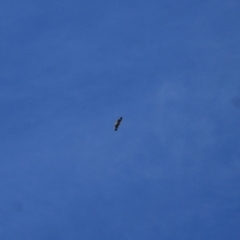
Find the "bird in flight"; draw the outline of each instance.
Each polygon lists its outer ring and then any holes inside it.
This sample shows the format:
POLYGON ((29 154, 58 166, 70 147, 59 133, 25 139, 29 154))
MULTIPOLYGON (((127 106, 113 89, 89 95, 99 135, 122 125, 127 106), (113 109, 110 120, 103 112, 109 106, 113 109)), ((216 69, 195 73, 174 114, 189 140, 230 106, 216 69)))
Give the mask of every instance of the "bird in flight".
POLYGON ((115 126, 115 131, 117 131, 120 124, 123 118, 121 117, 116 121, 115 126))

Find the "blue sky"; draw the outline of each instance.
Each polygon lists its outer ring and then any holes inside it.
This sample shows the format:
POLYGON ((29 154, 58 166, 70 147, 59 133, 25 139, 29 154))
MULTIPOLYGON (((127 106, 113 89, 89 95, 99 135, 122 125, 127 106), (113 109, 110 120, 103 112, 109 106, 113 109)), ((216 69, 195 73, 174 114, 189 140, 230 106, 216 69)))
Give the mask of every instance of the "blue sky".
POLYGON ((236 0, 189 1, 185 0, 93 1, 45 1, 18 1, 0 1, 0 62, 0 108, 1 112, 0 157, 0 240, 7 240, 70 240, 84 239, 95 240, 121 239, 132 240, 151 240, 199 239, 238 240, 240 236, 240 82, 240 19, 239 14, 240 2, 236 0), (121 115, 124 119, 118 131, 114 132, 114 123, 121 115))

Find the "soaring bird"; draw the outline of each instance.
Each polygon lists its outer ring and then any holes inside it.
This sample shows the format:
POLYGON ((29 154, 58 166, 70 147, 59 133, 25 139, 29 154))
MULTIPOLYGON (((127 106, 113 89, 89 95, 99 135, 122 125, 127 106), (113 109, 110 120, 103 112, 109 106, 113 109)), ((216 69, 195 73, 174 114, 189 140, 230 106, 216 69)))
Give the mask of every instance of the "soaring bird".
POLYGON ((115 131, 117 131, 120 124, 123 118, 121 117, 116 121, 115 126, 115 131))

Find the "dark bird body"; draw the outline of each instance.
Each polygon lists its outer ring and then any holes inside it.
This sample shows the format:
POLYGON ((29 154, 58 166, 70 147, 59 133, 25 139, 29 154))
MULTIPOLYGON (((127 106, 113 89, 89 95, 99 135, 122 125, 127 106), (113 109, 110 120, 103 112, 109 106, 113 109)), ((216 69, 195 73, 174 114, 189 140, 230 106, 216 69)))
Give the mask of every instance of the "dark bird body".
POLYGON ((115 131, 117 131, 120 124, 123 118, 121 117, 120 117, 115 124, 115 131))

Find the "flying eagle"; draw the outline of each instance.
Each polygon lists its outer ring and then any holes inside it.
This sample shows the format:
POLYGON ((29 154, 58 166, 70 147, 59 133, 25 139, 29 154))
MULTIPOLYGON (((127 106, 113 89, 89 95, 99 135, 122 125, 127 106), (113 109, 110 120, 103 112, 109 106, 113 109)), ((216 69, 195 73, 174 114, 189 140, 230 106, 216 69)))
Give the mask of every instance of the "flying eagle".
POLYGON ((116 132, 123 118, 121 117, 116 121, 115 126, 115 130, 116 132))

